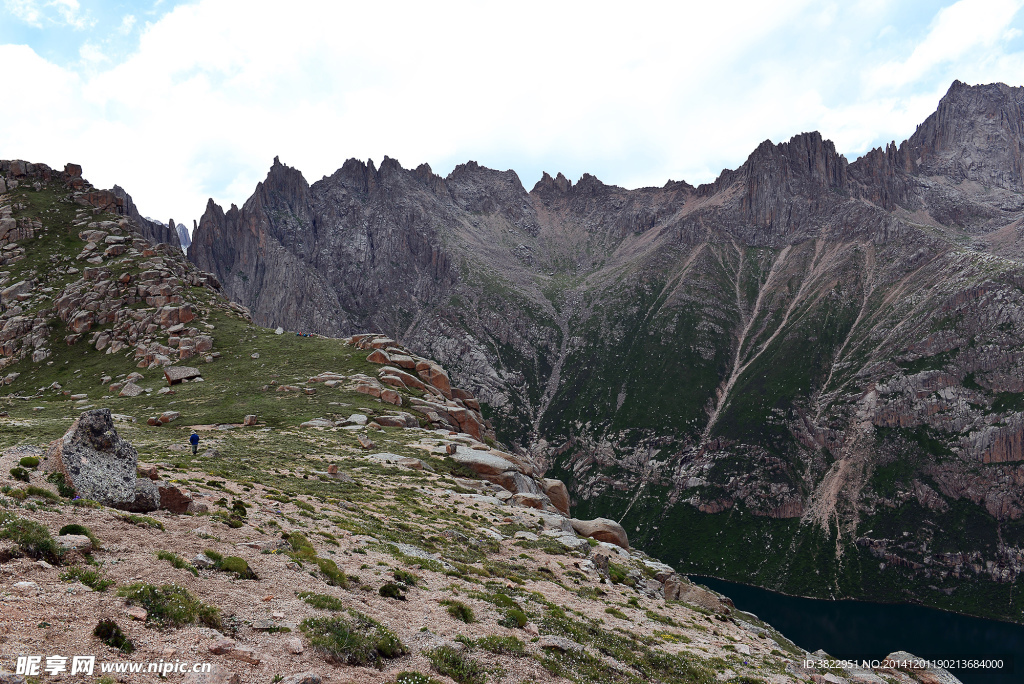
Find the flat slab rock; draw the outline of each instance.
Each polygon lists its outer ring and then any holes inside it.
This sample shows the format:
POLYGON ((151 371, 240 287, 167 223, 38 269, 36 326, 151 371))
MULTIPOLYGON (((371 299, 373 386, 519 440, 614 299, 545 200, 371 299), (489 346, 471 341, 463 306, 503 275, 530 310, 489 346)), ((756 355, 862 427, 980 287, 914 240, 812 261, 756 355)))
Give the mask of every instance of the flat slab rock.
POLYGON ((448 458, 465 465, 478 474, 483 475, 499 476, 508 471, 519 471, 518 467, 510 461, 487 452, 460 447, 448 458))
POLYGON ((182 366, 172 366, 164 369, 164 374, 165 378, 169 384, 177 384, 186 379, 190 380, 201 376, 201 372, 197 368, 182 366))

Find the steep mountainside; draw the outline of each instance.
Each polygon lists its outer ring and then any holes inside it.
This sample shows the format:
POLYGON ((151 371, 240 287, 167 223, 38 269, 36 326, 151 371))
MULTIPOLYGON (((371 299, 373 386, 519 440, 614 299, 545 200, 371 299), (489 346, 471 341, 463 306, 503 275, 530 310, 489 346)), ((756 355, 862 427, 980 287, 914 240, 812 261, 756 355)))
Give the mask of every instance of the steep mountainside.
POLYGON ((700 188, 672 180, 663 187, 623 190, 585 174, 578 183, 547 175, 528 193, 513 172, 494 171, 469 162, 440 179, 425 164, 410 172, 386 157, 380 168, 354 160, 312 186, 278 159, 248 202, 225 212, 211 201, 193 237, 188 258, 223 282, 226 295, 249 308, 258 323, 336 335, 377 328, 452 369, 454 378, 478 394, 501 439, 547 463, 552 474, 569 482, 575 504, 589 514, 620 518, 631 534, 682 568, 801 593, 915 600, 981 614, 1023 619, 1013 591, 1024 564, 1024 467, 1024 375, 1021 322, 1024 315, 1024 88, 954 83, 935 111, 908 140, 849 162, 817 133, 803 133, 782 144, 762 143, 741 167, 700 188))

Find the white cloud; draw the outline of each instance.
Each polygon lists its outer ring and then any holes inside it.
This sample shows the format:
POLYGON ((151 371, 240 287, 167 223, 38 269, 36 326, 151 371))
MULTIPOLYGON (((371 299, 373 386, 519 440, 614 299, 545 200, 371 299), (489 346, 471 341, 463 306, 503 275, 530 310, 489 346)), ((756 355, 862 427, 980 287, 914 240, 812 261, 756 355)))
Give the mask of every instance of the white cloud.
POLYGON ((78 0, 13 0, 5 0, 4 6, 14 17, 36 28, 42 28, 46 25, 63 25, 78 29, 84 28, 91 24, 90 20, 82 14, 78 0))
POLYGON ((926 75, 931 70, 941 65, 956 61, 969 53, 991 48, 998 40, 1007 38, 1009 24, 1024 3, 1019 0, 961 0, 939 12, 926 38, 917 46, 906 60, 886 63, 874 70, 870 79, 875 88, 893 88, 903 86, 926 75))
POLYGON ((136 22, 136 17, 130 14, 124 16, 120 25, 119 30, 122 34, 129 34, 135 26, 136 22))
POLYGON ((42 13, 39 4, 36 0, 5 0, 4 6, 14 17, 31 25, 37 27, 42 27, 42 13))
POLYGON ((495 168, 516 168, 528 188, 544 169, 577 177, 585 171, 624 186, 664 183, 668 178, 705 182, 740 162, 766 137, 779 141, 801 131, 820 129, 843 152, 858 155, 880 140, 905 138, 934 107, 951 79, 1020 81, 1020 56, 999 51, 1010 27, 1011 5, 987 20, 962 16, 961 2, 938 15, 921 43, 897 54, 877 46, 900 32, 884 1, 822 4, 804 0, 777 3, 735 2, 725 6, 643 3, 624 11, 621 3, 349 3, 294 0, 286 9, 265 0, 204 0, 177 8, 143 28, 137 52, 115 65, 103 61, 112 52, 94 40, 85 44, 81 72, 54 67, 27 48, 0 47, 0 61, 24 79, 20 92, 49 105, 8 110, 11 125, 0 127, 0 153, 59 165, 76 160, 94 184, 125 186, 145 214, 189 222, 201 213, 210 194, 221 204, 246 200, 276 154, 313 180, 333 172, 346 158, 395 157, 408 167, 428 161, 439 174, 470 158, 495 168), (935 51, 950 21, 973 22, 964 43, 992 49, 935 51), (876 69, 891 62, 905 81, 901 90, 875 87, 876 69))

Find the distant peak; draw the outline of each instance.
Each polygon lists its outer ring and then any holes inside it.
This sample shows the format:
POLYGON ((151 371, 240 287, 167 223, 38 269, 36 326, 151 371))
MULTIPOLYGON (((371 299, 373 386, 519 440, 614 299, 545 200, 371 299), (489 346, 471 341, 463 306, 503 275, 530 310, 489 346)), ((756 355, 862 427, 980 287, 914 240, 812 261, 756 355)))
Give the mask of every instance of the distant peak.
POLYGON ((532 192, 539 192, 547 194, 553 193, 567 194, 572 188, 572 182, 568 179, 559 171, 553 179, 547 172, 543 172, 542 177, 534 187, 532 192))

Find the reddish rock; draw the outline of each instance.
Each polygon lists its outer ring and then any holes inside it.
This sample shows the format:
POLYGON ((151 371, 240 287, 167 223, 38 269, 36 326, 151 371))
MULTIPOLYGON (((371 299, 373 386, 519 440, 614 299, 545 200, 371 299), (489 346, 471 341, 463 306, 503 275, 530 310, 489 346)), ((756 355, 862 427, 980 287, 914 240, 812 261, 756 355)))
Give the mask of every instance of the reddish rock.
POLYGON ((629 546, 627 534, 620 524, 612 520, 604 518, 597 518, 592 520, 585 520, 571 519, 570 522, 575 532, 581 536, 593 538, 597 540, 614 544, 628 550, 629 546))
POLYGON ((545 495, 549 498, 552 504, 564 515, 569 518, 570 512, 569 495, 565 484, 561 480, 555 479, 547 478, 540 481, 541 486, 545 495))
POLYGON ((183 514, 188 512, 189 508, 193 501, 192 498, 176 486, 165 482, 157 482, 159 493, 159 502, 160 508, 178 514, 183 514))
POLYGON ((371 363, 380 364, 389 364, 391 360, 388 354, 381 349, 375 349, 372 353, 367 356, 367 361, 371 363))
POLYGON ((165 369, 164 374, 165 378, 169 385, 177 384, 185 380, 190 380, 201 376, 201 372, 196 368, 184 366, 173 366, 165 369))

